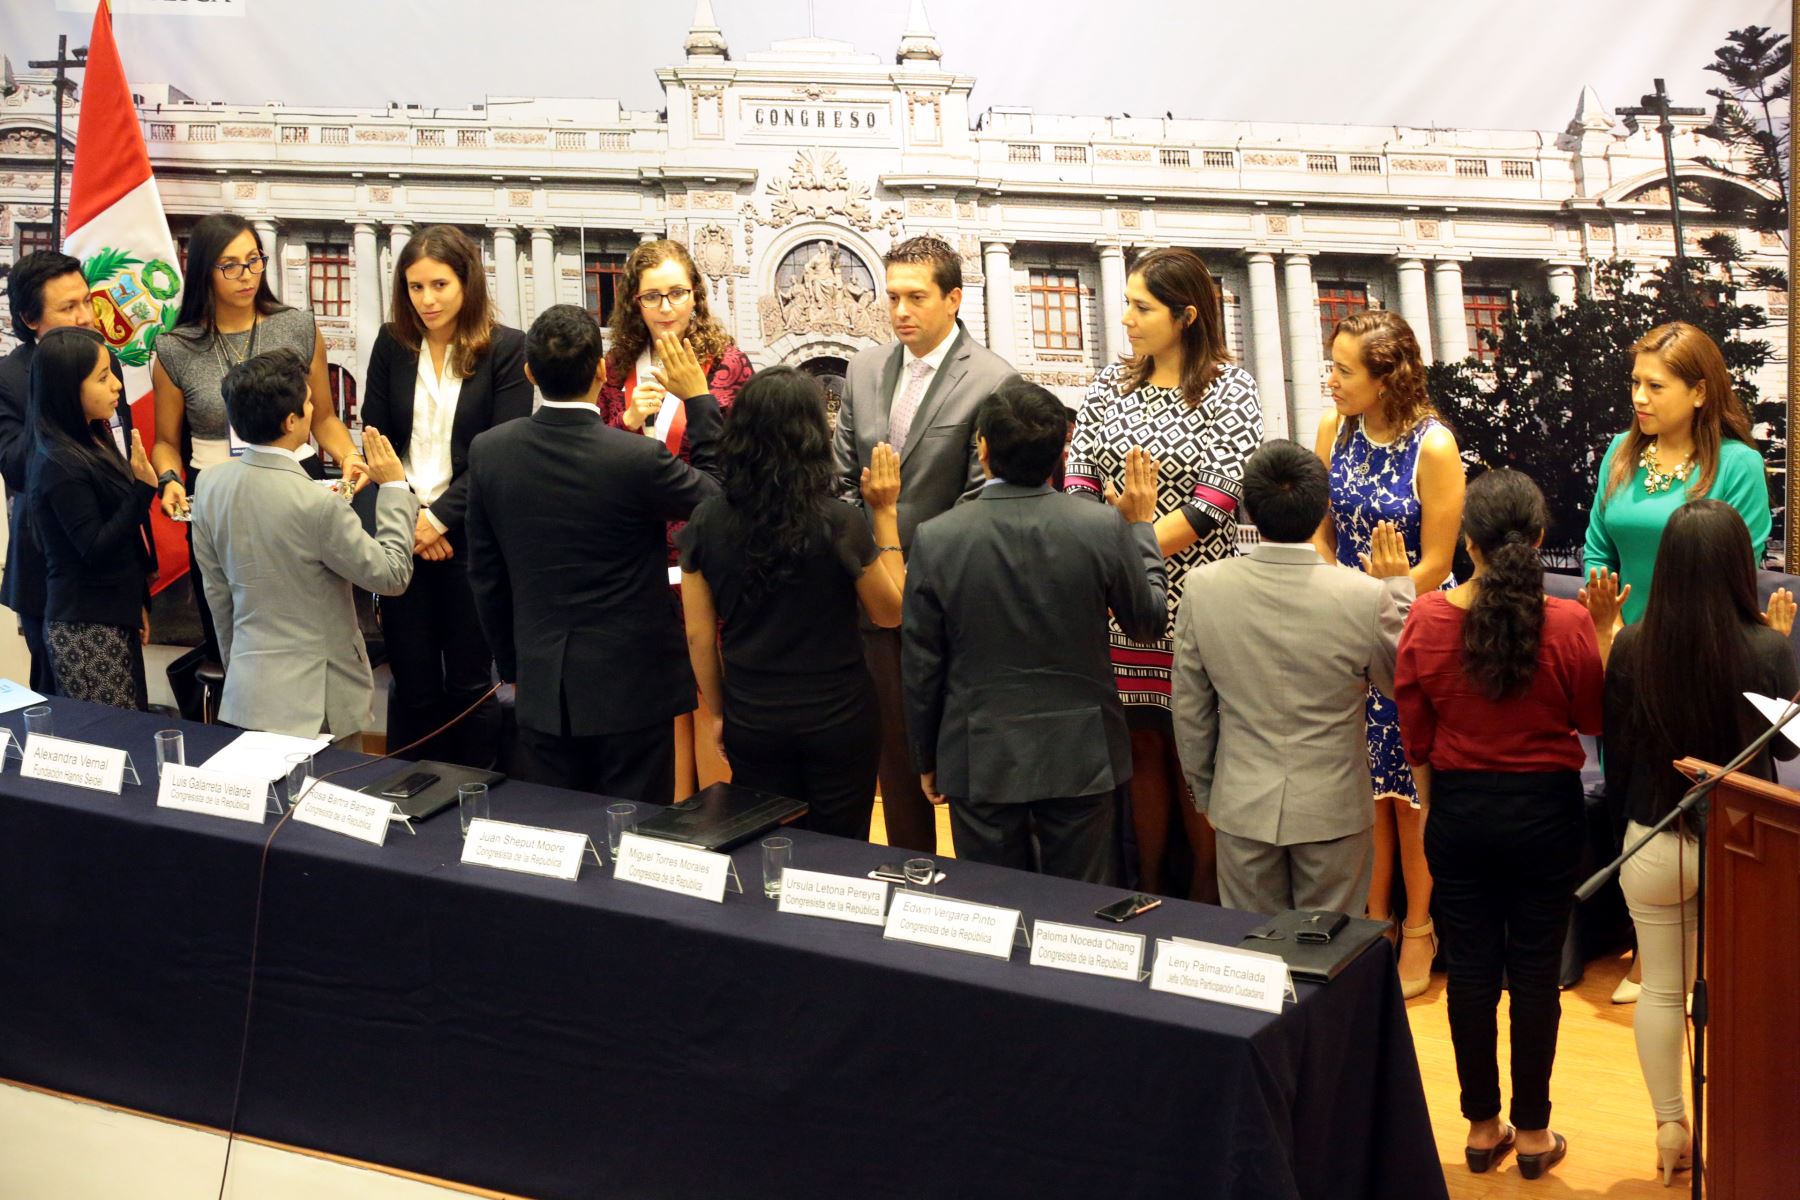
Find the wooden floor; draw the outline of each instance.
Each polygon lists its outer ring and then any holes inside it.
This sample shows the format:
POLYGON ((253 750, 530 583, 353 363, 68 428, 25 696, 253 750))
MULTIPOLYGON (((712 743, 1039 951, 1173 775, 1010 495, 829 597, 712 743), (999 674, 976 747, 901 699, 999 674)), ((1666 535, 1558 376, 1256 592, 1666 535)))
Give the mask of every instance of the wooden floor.
MULTIPOLYGON (((1628 957, 1592 962, 1580 987, 1564 993, 1556 1068, 1552 1079, 1553 1128, 1568 1138, 1568 1156, 1545 1177, 1533 1182, 1521 1178, 1512 1156, 1497 1170, 1480 1176, 1469 1173, 1462 1158, 1467 1126, 1459 1111, 1459 1092, 1445 1004, 1443 975, 1436 976, 1430 990, 1407 1005, 1439 1154, 1452 1200, 1499 1200, 1510 1197, 1604 1197, 1608 1200, 1686 1196, 1688 1175, 1676 1175, 1673 1188, 1665 1191, 1653 1166, 1655 1125, 1636 1055, 1632 1023, 1635 1005, 1613 1006, 1609 997, 1630 963, 1628 957)), ((1499 1015, 1502 1096, 1509 1095, 1506 1003, 1503 997, 1499 1015)), ((937 809, 940 854, 952 856, 947 808, 937 809)), ((880 803, 876 804, 872 840, 886 841, 880 803)))

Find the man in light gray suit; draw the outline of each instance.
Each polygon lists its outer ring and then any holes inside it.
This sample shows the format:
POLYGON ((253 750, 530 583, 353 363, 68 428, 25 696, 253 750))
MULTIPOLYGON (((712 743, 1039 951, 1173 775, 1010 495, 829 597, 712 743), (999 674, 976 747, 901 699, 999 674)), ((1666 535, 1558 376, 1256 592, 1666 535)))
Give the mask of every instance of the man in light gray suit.
POLYGON ((365 729, 369 718, 374 683, 354 607, 353 586, 390 596, 405 591, 413 572, 413 534, 418 508, 399 458, 378 430, 365 428, 363 446, 371 480, 378 484, 375 536, 370 536, 344 496, 307 476, 298 453, 307 444, 313 412, 307 364, 289 351, 275 351, 238 363, 223 379, 222 390, 232 428, 249 445, 242 456, 200 473, 192 505, 193 543, 207 598, 215 617, 226 674, 219 715, 222 721, 244 728, 307 737, 326 732, 339 737, 365 729))
POLYGON ((979 453, 990 476, 977 499, 920 526, 907 572, 903 617, 905 689, 914 756, 923 790, 935 801, 948 798, 956 855, 963 859, 1031 870, 1034 834, 1043 872, 1098 883, 1114 883, 1117 864, 1112 830, 1117 794, 1133 773, 1130 738, 1111 663, 1107 610, 1130 636, 1148 641, 1162 637, 1167 623, 1166 568, 1151 527, 1156 511, 1156 465, 1139 449, 1128 453, 1125 494, 1114 511, 1051 489, 1047 482, 1062 457, 1067 423, 1063 404, 1041 387, 1019 380, 1004 384, 978 411, 979 453))
MULTIPOLYGON (((833 443, 843 499, 860 504, 860 479, 877 443, 890 443, 901 459, 901 487, 898 511, 900 549, 909 552, 915 528, 978 490, 984 477, 975 449, 974 417, 978 405, 1017 372, 1010 364, 974 341, 957 319, 962 297, 961 259, 941 238, 920 235, 897 244, 885 258, 887 307, 898 344, 866 349, 850 361, 833 443)), ((879 775, 888 844, 922 852, 936 851, 935 819, 910 762, 901 689, 900 633, 864 622, 865 655, 875 683, 883 728, 879 775)))
POLYGON ((1391 692, 1398 639, 1414 596, 1404 546, 1391 525, 1378 527, 1362 573, 1325 561, 1309 542, 1329 508, 1327 470, 1313 453, 1291 441, 1266 443, 1245 465, 1243 502, 1262 539, 1249 556, 1224 559, 1189 573, 1177 619, 1172 704, 1178 753, 1197 805, 1216 829, 1220 898, 1226 907, 1266 913, 1321 909, 1361 915, 1370 885, 1374 810, 1366 747, 1366 693, 1370 682, 1391 692))

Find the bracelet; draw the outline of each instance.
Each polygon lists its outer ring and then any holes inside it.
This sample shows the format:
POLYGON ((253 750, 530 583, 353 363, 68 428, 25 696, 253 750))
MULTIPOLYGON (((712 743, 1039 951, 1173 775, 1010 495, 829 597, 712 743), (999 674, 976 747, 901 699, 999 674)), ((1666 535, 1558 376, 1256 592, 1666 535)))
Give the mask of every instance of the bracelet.
POLYGON ((903 549, 899 545, 886 546, 879 545, 875 547, 880 553, 893 552, 898 553, 903 549))

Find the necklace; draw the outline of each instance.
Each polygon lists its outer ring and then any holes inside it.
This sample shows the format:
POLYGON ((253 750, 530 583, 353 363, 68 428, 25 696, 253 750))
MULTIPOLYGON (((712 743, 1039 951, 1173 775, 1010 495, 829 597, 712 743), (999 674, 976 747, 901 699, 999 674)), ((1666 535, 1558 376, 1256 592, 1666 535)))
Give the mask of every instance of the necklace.
POLYGON ((1646 471, 1645 488, 1650 495, 1669 490, 1675 483, 1685 483, 1693 472, 1694 460, 1691 454, 1671 471, 1665 472, 1660 469, 1657 453, 1657 444, 1653 441, 1646 444, 1640 456, 1639 465, 1646 471))
POLYGON ((221 369, 221 375, 228 373, 232 366, 239 364, 255 354, 255 347, 260 318, 253 317, 253 323, 249 330, 244 350, 240 352, 233 350, 225 340, 229 335, 219 330, 216 323, 213 327, 213 348, 221 369))

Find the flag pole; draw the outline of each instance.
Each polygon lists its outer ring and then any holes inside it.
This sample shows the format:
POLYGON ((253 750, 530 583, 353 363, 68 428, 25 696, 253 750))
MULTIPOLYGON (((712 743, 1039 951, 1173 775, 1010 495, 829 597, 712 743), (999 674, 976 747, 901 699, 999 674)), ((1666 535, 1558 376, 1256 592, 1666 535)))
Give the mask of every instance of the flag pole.
POLYGON ((64 102, 66 90, 74 86, 67 76, 67 69, 74 67, 86 67, 87 47, 77 48, 72 56, 67 47, 68 35, 59 35, 57 57, 52 60, 28 60, 28 66, 34 69, 54 68, 56 72, 55 84, 52 221, 52 245, 60 248, 63 213, 62 193, 63 165, 65 148, 64 129, 64 102))

